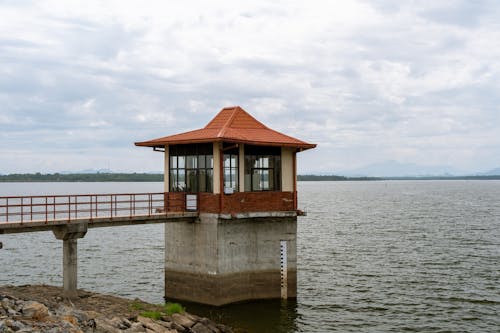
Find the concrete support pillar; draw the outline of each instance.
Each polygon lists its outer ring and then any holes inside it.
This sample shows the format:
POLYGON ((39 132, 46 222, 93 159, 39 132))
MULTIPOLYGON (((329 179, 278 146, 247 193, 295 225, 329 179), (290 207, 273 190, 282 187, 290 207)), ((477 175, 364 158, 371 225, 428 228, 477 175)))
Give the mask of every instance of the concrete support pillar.
POLYGON ((77 239, 68 239, 63 241, 63 284, 64 296, 72 298, 77 296, 77 239))
POLYGON ((295 215, 245 217, 239 218, 220 216, 216 214, 201 214, 197 223, 165 223, 165 299, 177 299, 218 306, 236 302, 260 299, 296 298, 297 292, 296 238, 297 230, 297 219, 295 215))
POLYGON ((77 253, 77 239, 84 237, 87 231, 87 224, 83 223, 72 224, 57 226, 53 231, 56 239, 63 240, 63 296, 71 298, 77 297, 77 260, 78 262, 77 253))

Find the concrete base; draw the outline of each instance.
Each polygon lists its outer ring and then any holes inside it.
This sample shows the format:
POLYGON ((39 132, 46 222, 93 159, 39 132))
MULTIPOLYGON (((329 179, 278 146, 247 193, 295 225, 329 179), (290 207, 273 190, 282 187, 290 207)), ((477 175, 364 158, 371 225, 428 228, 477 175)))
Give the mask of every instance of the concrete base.
POLYGON ((202 214, 199 221, 195 223, 187 223, 165 224, 166 229, 165 297, 218 306, 247 300, 280 298, 282 294, 281 285, 281 268, 280 241, 287 241, 286 266, 287 283, 285 287, 287 298, 295 298, 297 287, 296 262, 296 216, 289 214, 252 217, 232 218, 215 214, 202 214))
MULTIPOLYGON (((252 272, 217 275, 195 274, 184 272, 177 272, 166 270, 165 275, 165 297, 210 305, 217 306, 243 301, 263 299, 279 299, 281 295, 280 290, 280 271, 268 271, 252 272)), ((296 271, 288 270, 288 298, 296 298, 297 283, 296 276, 296 271)))

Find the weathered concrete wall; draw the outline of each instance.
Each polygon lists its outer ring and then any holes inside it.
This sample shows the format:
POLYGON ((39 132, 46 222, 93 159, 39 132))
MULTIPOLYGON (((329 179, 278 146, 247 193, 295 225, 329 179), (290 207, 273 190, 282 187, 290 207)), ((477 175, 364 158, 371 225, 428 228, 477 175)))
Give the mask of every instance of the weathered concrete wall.
POLYGON ((296 297, 296 216, 225 219, 215 214, 202 214, 198 223, 187 223, 166 224, 165 277, 165 297, 215 305, 221 305, 246 300, 257 299, 280 298, 281 293, 280 282, 280 240, 287 240, 288 288, 287 293, 290 298, 296 297))

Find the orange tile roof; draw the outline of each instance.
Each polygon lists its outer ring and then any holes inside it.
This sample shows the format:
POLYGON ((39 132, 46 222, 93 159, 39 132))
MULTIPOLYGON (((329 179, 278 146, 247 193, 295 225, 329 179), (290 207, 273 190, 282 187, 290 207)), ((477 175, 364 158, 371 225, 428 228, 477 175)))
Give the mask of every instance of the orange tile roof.
POLYGON ((204 128, 142 142, 136 142, 135 146, 162 147, 166 145, 215 142, 225 141, 230 142, 256 145, 277 146, 283 146, 299 148, 304 150, 316 147, 316 144, 311 144, 273 130, 269 128, 254 118, 239 106, 223 108, 204 128))

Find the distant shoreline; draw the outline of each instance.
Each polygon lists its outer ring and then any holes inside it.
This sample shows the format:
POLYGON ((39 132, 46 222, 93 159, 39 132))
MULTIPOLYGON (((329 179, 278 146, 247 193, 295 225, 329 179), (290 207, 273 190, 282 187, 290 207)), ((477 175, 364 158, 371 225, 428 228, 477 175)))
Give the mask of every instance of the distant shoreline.
MULTIPOLYGON (((135 173, 86 173, 64 174, 56 173, 52 174, 30 173, 28 174, 18 174, 0 175, 0 183, 3 182, 163 182, 164 178, 163 174, 135 173)), ((432 176, 410 177, 349 177, 333 175, 298 175, 297 180, 300 181, 372 181, 395 180, 500 180, 500 175, 480 176, 432 176)))

